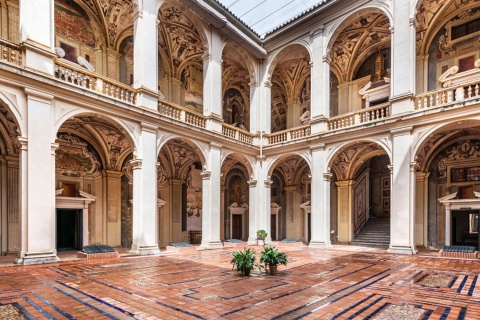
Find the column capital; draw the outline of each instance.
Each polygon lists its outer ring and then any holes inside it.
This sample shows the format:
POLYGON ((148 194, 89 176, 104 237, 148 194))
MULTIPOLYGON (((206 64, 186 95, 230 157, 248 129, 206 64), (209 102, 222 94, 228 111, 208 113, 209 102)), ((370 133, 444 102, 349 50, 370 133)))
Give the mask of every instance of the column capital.
POLYGON ((137 170, 142 168, 142 159, 133 159, 129 161, 128 164, 132 169, 133 170, 137 170))
POLYGON ((257 183, 257 180, 253 179, 249 180, 248 179, 247 184, 248 184, 250 188, 252 188, 256 187, 257 183))
POLYGON ((211 61, 212 59, 212 54, 207 51, 202 55, 202 59, 205 63, 207 61, 211 61))
POLYGON ((333 176, 333 174, 329 172, 325 172, 324 174, 323 172, 324 180, 325 181, 326 181, 330 182, 333 176))
POLYGON ((309 146, 309 148, 313 151, 324 151, 326 146, 325 145, 324 143, 314 143, 309 146))
POLYGON ((412 126, 408 126, 406 127, 397 128, 390 130, 391 134, 396 135, 405 135, 410 134, 413 128, 412 126))
POLYGON ((284 190, 287 192, 293 192, 297 190, 297 186, 295 185, 292 185, 284 187, 284 190))
POLYGON ((265 187, 267 188, 271 188, 271 186, 273 183, 273 182, 270 178, 269 176, 264 182, 265 183, 265 187))
POLYGON ((200 173, 200 176, 201 174, 203 180, 210 180, 211 175, 211 171, 206 170, 200 173))
POLYGON ((264 83, 264 86, 270 89, 272 88, 272 82, 268 80, 267 79, 264 83))
POLYGON ((223 145, 220 143, 213 141, 211 142, 210 143, 210 148, 213 149, 221 149, 223 145))
POLYGON ((322 59, 323 62, 329 64, 331 64, 332 61, 330 56, 331 55, 327 54, 323 56, 322 59))
POLYGON ((147 131, 156 134, 158 130, 158 126, 150 123, 145 122, 141 122, 141 130, 143 131, 147 131))
POLYGON ((354 184, 355 180, 340 180, 342 181, 337 181, 336 184, 339 188, 346 188, 352 186, 354 184))

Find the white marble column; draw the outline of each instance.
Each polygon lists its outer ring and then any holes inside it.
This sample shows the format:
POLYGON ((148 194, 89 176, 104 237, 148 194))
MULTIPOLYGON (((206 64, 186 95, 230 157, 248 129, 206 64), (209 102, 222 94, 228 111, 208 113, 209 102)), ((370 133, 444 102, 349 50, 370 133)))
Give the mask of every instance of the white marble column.
POLYGON ((157 110, 158 106, 157 100, 158 96, 158 53, 157 20, 157 13, 154 0, 144 0, 139 2, 139 6, 134 15, 134 82, 133 87, 139 89, 137 97, 137 105, 157 110))
POLYGON ((411 254, 416 254, 414 243, 414 210, 415 178, 413 169, 410 162, 411 156, 411 144, 412 140, 411 133, 411 126, 397 129, 391 131, 393 146, 393 161, 391 185, 391 215, 390 222, 391 226, 390 245, 388 252, 392 253, 411 254))
POLYGON ((325 53, 325 47, 324 43, 325 39, 323 26, 312 32, 311 38, 313 50, 312 57, 311 80, 311 134, 325 131, 327 123, 325 119, 329 117, 330 101, 330 76, 329 57, 325 53))
POLYGON ((399 1, 393 2, 394 24, 391 28, 392 36, 392 60, 391 67, 392 71, 391 88, 392 115, 400 114, 411 111, 412 105, 412 99, 415 92, 415 76, 416 54, 416 36, 414 24, 415 22, 410 13, 410 1, 399 1))
POLYGON ((264 86, 260 89, 262 89, 261 96, 261 101, 260 103, 263 107, 263 111, 264 112, 260 111, 260 122, 259 126, 261 131, 263 131, 268 134, 271 133, 271 97, 271 91, 272 83, 269 81, 264 81, 264 86))
POLYGON ((203 73, 204 79, 203 86, 203 111, 205 116, 209 117, 207 123, 207 129, 220 132, 222 131, 222 124, 223 120, 222 115, 222 65, 222 49, 223 43, 222 36, 219 31, 212 26, 209 29, 210 46, 209 51, 205 53, 203 57, 204 63, 203 73))
POLYGON ((21 221, 22 239, 20 256, 15 262, 21 264, 36 264, 54 262, 58 260, 56 251, 55 202, 55 150, 59 146, 51 141, 52 133, 44 129, 54 127, 52 123, 53 115, 52 104, 53 96, 31 89, 25 89, 27 97, 27 114, 28 135, 27 139, 19 138, 22 144, 21 161, 22 193, 22 208, 21 221))
POLYGON ((265 244, 272 244, 271 233, 271 186, 274 182, 268 176, 264 181, 264 208, 261 212, 262 216, 259 222, 258 230, 265 230, 268 234, 264 241, 265 241, 265 244))
POLYGON ((141 128, 139 145, 137 149, 137 158, 131 161, 133 168, 133 240, 131 252, 143 255, 151 255, 160 253, 158 245, 157 182, 157 151, 156 144, 158 127, 146 123, 142 123, 141 128))
POLYGON ((416 180, 415 195, 414 203, 415 203, 415 245, 420 245, 426 247, 428 246, 428 179, 430 172, 425 173, 421 172, 417 172, 415 175, 416 180))
POLYGON ((260 120, 260 111, 261 113, 260 106, 260 89, 257 82, 255 81, 254 81, 249 83, 250 89, 250 131, 251 133, 255 133, 261 130, 262 130, 260 120))
POLYGON ((325 145, 320 143, 321 144, 311 145, 312 159, 312 171, 311 194, 311 238, 309 246, 315 248, 326 248, 331 247, 330 234, 330 181, 331 173, 326 173, 325 156, 325 145))
POLYGON ((252 178, 248 181, 249 189, 249 232, 248 245, 256 245, 256 230, 257 232, 256 222, 258 218, 257 215, 257 203, 256 199, 257 195, 257 180, 252 178))
POLYGON ((54 72, 53 58, 55 57, 54 52, 54 0, 22 0, 20 3, 20 20, 21 44, 25 49, 24 64, 27 68, 31 68, 53 76, 54 72))
POLYGON ((221 145, 211 141, 207 164, 207 169, 202 172, 201 175, 203 179, 202 194, 202 241, 200 249, 211 249, 222 248, 223 244, 220 240, 220 187, 221 153, 221 145))

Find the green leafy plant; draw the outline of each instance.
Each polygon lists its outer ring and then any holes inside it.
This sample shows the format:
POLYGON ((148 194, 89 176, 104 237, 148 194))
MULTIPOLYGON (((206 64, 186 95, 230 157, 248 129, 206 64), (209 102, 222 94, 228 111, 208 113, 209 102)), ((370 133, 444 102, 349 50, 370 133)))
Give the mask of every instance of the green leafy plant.
POLYGON ((283 252, 278 251, 278 249, 272 246, 264 248, 264 249, 260 254, 260 263, 264 263, 269 265, 270 266, 276 266, 280 264, 286 266, 288 262, 288 258, 286 254, 283 252))
POLYGON ((264 230, 259 230, 256 232, 257 238, 258 239, 264 240, 268 235, 266 231, 264 230))
POLYGON ((230 263, 233 264, 232 269, 236 268, 236 271, 241 273, 243 275, 248 276, 253 268, 258 268, 260 272, 263 265, 255 264, 256 254, 254 249, 244 248, 244 251, 233 251, 233 258, 230 263))

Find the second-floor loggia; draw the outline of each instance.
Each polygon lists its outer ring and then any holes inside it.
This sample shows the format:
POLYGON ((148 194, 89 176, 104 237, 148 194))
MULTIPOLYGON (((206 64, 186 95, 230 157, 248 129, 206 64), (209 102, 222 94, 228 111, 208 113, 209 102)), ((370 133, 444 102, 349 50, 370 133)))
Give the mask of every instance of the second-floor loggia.
MULTIPOLYGON (((389 14, 379 9, 357 11, 324 28, 332 34, 327 38, 324 56, 312 55, 313 43, 287 43, 262 61, 233 40, 212 31, 202 19, 180 3, 167 1, 163 3, 154 15, 159 27, 142 31, 153 32, 157 41, 153 48, 156 58, 150 65, 155 72, 154 90, 147 88, 155 100, 156 112, 163 116, 203 129, 216 131, 227 137, 245 144, 277 144, 305 138, 311 135, 312 96, 319 90, 312 86, 312 64, 328 64, 329 97, 320 100, 327 103, 324 133, 375 123, 379 125, 393 116, 391 102, 393 73, 403 66, 396 66, 392 49, 392 29, 389 14), (207 126, 213 117, 221 125, 214 128, 207 126), (268 92, 270 99, 263 97, 268 92)), ((93 92, 132 106, 143 106, 141 96, 146 84, 136 84, 136 79, 146 78, 135 67, 136 56, 140 51, 137 45, 142 45, 135 33, 135 21, 139 20, 137 4, 127 1, 99 5, 95 2, 56 0, 54 4, 54 43, 51 58, 53 68, 52 77, 79 93, 93 92), (73 30, 73 25, 82 27, 73 30)), ((410 113, 423 112, 430 109, 463 106, 480 96, 479 29, 476 22, 480 19, 479 4, 469 0, 465 8, 458 8, 451 0, 445 0, 437 3, 419 1, 416 17, 416 55, 415 74, 416 94, 412 98, 410 113)), ((8 29, 2 31, 0 62, 5 66, 28 67, 26 44, 21 41, 13 26, 17 23, 20 9, 13 1, 6 1, 10 4, 6 13, 8 29)))

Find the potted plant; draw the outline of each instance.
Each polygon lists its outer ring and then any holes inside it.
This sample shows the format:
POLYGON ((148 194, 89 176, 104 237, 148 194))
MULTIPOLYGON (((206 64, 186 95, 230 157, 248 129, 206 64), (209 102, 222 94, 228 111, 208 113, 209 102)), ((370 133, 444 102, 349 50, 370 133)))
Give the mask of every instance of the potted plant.
POLYGON ((232 269, 236 267, 236 271, 240 273, 245 276, 249 276, 252 269, 256 267, 261 271, 262 266, 255 263, 256 256, 255 255, 255 250, 248 248, 244 248, 244 251, 233 251, 233 258, 230 263, 233 264, 232 269))
POLYGON ((270 275, 276 276, 277 266, 280 264, 286 266, 288 261, 287 255, 283 252, 279 252, 277 248, 270 246, 271 247, 267 247, 261 252, 260 257, 260 263, 266 263, 264 264, 269 266, 270 271, 270 275))
POLYGON ((267 236, 268 235, 266 231, 264 230, 259 230, 256 232, 257 238, 257 245, 265 245, 265 239, 267 236))

